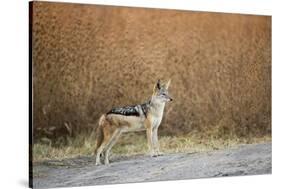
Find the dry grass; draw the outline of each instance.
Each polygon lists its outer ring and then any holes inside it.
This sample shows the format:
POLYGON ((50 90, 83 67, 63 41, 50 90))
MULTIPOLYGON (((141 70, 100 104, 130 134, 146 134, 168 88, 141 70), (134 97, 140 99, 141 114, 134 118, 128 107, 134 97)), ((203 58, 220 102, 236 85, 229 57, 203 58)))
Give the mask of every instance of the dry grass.
POLYGON ((207 133, 216 129, 219 136, 230 135, 236 137, 261 137, 271 133, 271 17, 230 14, 184 11, 98 6, 56 3, 34 2, 33 35, 33 54, 34 134, 36 139, 43 137, 51 138, 55 141, 63 134, 74 135, 96 126, 98 118, 113 107, 141 103, 150 97, 154 83, 159 79, 166 79, 171 78, 170 94, 174 97, 174 101, 167 106, 161 129, 166 134, 172 135, 187 134, 191 132, 207 133), (53 128, 53 132, 43 130, 53 128))
MULTIPOLYGON (((250 138, 225 138, 223 139, 194 137, 190 136, 181 136, 176 137, 162 136, 159 140, 160 145, 161 149, 164 153, 171 153, 186 152, 190 153, 207 151, 230 148, 241 144, 258 143, 264 142, 271 141, 271 136, 266 136, 258 138, 254 137, 250 138)), ((33 145, 33 161, 36 162, 46 160, 72 158, 80 156, 92 156, 93 154, 95 142, 93 137, 83 135, 79 135, 74 139, 69 140, 68 145, 58 146, 55 147, 50 144, 38 143, 33 145)), ((128 156, 147 153, 147 145, 145 135, 140 133, 136 134, 132 133, 128 133, 123 135, 116 145, 113 147, 112 151, 113 155, 121 156, 128 156)))

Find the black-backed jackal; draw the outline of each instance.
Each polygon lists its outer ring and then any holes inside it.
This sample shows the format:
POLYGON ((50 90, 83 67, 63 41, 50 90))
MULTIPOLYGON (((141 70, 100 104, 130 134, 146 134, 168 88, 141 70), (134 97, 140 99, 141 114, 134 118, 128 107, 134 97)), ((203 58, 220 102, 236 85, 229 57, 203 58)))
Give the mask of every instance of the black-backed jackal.
POLYGON ((146 130, 148 144, 149 150, 151 156, 157 156, 161 155, 159 150, 158 139, 158 128, 161 122, 163 115, 165 103, 173 100, 168 94, 168 89, 170 82, 170 80, 166 83, 162 85, 159 80, 154 87, 152 96, 150 100, 142 104, 132 106, 128 106, 120 108, 114 108, 106 114, 103 114, 99 120, 98 126, 96 132, 96 147, 95 151, 96 159, 96 165, 101 164, 100 159, 101 154, 104 153, 104 163, 109 165, 109 153, 111 149, 118 139, 123 132, 135 131, 146 130))

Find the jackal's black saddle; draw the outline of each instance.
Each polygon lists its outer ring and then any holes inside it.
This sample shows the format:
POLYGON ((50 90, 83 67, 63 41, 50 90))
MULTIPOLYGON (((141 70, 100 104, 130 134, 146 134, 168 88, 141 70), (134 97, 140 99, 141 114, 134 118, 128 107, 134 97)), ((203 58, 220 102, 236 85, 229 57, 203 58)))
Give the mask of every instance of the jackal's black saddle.
POLYGON ((142 113, 146 116, 148 111, 149 103, 151 102, 148 102, 140 105, 124 106, 126 107, 115 108, 111 109, 107 114, 118 114, 126 116, 140 116, 141 114, 140 110, 141 112, 142 110, 142 113))

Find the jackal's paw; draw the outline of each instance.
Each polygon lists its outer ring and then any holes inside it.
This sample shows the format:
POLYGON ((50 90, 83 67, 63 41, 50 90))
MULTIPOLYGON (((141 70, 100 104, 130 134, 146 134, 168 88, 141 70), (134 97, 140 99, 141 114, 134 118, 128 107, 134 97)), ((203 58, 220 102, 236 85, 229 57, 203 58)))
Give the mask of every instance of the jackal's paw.
POLYGON ((165 153, 159 152, 157 152, 157 156, 163 156, 164 154, 165 153))
POLYGON ((101 162, 96 162, 95 165, 97 166, 101 165, 101 162))
POLYGON ((105 160, 104 163, 105 165, 109 165, 109 161, 107 160, 105 160))
POLYGON ((152 157, 157 157, 158 156, 157 153, 154 152, 149 154, 151 158, 152 157))

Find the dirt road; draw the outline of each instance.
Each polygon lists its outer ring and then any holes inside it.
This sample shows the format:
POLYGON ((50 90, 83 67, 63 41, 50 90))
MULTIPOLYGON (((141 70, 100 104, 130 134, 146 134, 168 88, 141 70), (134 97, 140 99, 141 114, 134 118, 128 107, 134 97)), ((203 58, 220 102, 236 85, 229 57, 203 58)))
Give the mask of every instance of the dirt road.
POLYGON ((271 143, 264 144, 258 144, 244 145, 237 148, 224 150, 200 153, 193 153, 165 154, 164 156, 156 157, 141 156, 113 158, 110 166, 95 166, 93 157, 82 157, 60 161, 47 161, 34 166, 34 188, 60 187, 108 184, 135 182, 169 180, 198 178, 228 176, 260 174, 270 174, 272 170, 271 143))

